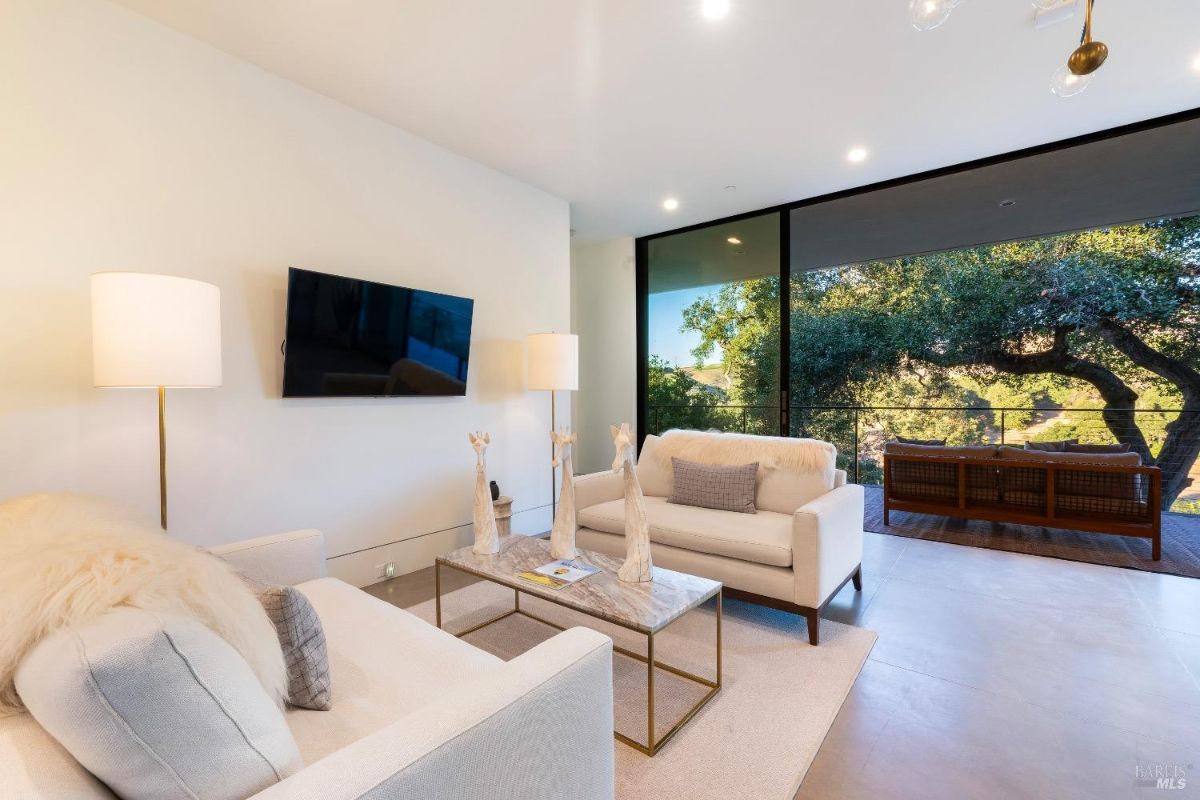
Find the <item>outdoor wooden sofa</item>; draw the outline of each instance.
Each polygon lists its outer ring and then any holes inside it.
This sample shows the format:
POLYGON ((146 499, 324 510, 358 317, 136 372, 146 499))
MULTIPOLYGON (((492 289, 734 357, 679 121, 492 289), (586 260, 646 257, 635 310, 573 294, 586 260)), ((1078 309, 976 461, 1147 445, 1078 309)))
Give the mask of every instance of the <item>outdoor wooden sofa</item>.
POLYGON ((1152 560, 1161 558, 1161 473, 1157 467, 1143 467, 1135 453, 1103 454, 1041 452, 994 446, 947 447, 888 443, 884 452, 883 520, 886 527, 892 510, 1001 522, 1052 527, 1151 539, 1152 560))

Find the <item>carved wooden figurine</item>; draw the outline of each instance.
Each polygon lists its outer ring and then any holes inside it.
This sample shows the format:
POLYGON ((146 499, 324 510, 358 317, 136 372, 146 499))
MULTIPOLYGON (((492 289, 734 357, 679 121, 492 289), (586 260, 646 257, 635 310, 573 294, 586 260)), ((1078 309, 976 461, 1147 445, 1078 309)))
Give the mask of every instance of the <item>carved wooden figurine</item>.
POLYGON ((561 486, 557 514, 554 520, 550 538, 551 548, 551 556, 556 559, 574 559, 577 554, 575 546, 576 532, 576 515, 572 461, 572 448, 578 437, 571 432, 569 427, 564 427, 550 433, 554 448, 552 468, 562 466, 561 486))
POLYGON ((474 539, 473 552, 477 554, 494 554, 500 551, 500 543, 489 486, 486 476, 485 451, 490 442, 490 435, 485 432, 469 433, 469 440, 476 452, 476 477, 475 481, 473 518, 474 526, 474 539))
POLYGON ((620 428, 610 427, 614 439, 615 457, 612 467, 613 472, 623 471, 624 480, 626 559, 618 573, 619 580, 630 582, 647 582, 653 579, 650 541, 643 494, 635 470, 635 450, 632 433, 628 423, 623 423, 620 428))

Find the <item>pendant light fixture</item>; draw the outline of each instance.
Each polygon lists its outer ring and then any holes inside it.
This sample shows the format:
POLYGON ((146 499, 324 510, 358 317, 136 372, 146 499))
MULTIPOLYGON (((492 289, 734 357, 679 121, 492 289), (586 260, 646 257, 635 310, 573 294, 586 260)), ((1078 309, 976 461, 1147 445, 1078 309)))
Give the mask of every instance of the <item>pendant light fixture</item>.
MULTIPOLYGON (((1061 97, 1071 97, 1084 91, 1091 82, 1091 77, 1105 62, 1109 53, 1107 45, 1092 38, 1092 27, 1094 0, 1078 0, 1085 3, 1085 18, 1080 44, 1070 55, 1066 63, 1057 70, 1052 77, 1050 87, 1054 94, 1061 97)), ((926 31, 939 27, 947 20, 951 12, 964 0, 910 0, 909 9, 910 20, 917 30, 926 31)), ((1048 11, 1064 5, 1070 0, 1031 0, 1033 6, 1040 11, 1048 11)))

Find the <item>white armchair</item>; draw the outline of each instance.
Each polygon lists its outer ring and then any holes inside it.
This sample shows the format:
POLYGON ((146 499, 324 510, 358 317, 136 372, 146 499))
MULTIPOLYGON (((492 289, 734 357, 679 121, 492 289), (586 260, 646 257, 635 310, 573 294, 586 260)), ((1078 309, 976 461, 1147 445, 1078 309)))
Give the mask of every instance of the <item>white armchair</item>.
MULTIPOLYGON (((806 440, 672 430, 663 437, 647 436, 636 468, 645 499, 655 565, 720 580, 727 594, 803 615, 807 618, 810 644, 819 644, 819 615, 841 588, 852 580, 857 591, 862 589, 864 491, 861 486, 846 483, 846 472, 834 469, 832 445, 806 440), (757 460, 765 466, 756 491, 757 514, 744 514, 669 503, 674 479, 670 459, 674 453, 710 464, 740 464, 757 460), (825 466, 797 468, 789 465, 814 462, 813 452, 826 456, 825 466)), ((622 475, 603 472, 576 477, 577 541, 581 547, 616 556, 625 555, 622 475)))

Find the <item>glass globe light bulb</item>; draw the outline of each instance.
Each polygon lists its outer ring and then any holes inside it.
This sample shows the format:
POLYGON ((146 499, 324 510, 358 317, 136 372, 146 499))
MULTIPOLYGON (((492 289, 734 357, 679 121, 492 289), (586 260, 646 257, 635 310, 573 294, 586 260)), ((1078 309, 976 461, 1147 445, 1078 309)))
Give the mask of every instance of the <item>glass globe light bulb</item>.
POLYGON ((1077 75, 1071 72, 1065 63, 1057 69, 1051 79, 1050 88, 1051 92, 1060 97, 1071 97, 1079 94, 1087 88, 1092 79, 1093 75, 1077 75))
POLYGON ((913 26, 919 31, 926 31, 934 29, 945 22, 956 3, 952 0, 911 0, 909 7, 909 15, 913 26))

